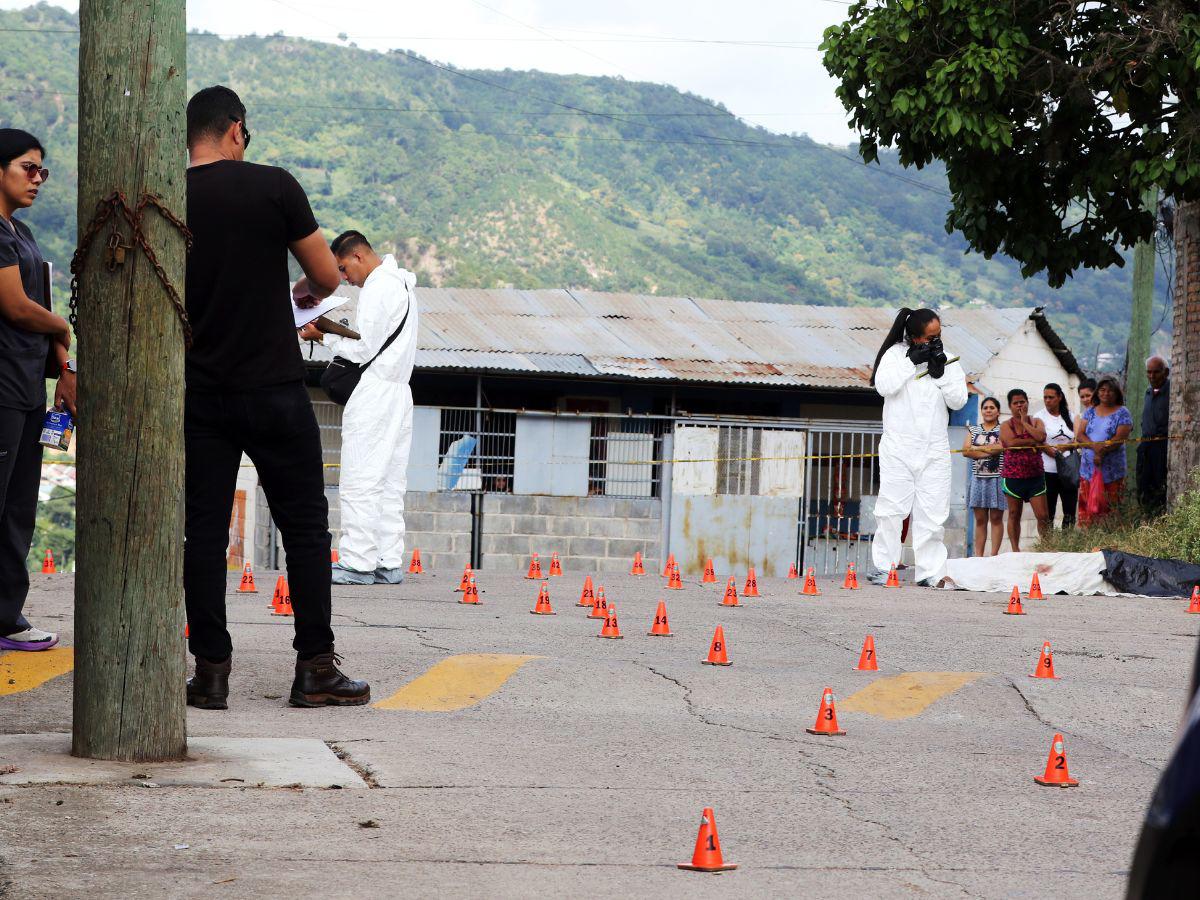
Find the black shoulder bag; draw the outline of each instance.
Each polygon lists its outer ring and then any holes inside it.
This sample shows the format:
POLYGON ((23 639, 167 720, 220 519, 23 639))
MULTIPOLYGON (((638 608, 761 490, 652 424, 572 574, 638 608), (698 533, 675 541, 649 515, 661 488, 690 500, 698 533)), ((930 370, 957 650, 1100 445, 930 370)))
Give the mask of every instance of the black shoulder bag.
POLYGON ((321 386, 331 401, 345 406, 365 371, 395 340, 402 332, 409 316, 407 310, 400 325, 388 338, 374 357, 362 364, 353 363, 340 356, 335 356, 321 376, 321 386))

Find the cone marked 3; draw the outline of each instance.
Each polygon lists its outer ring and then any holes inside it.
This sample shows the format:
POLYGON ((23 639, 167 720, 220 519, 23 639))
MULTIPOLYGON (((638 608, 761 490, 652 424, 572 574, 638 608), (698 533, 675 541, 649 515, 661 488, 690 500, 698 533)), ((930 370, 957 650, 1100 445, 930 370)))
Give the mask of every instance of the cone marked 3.
POLYGON ((1038 600, 1045 599, 1042 591, 1037 573, 1035 572, 1032 577, 1030 588, 1028 594, 1028 598, 1032 600, 1038 600))
POLYGON ((722 600, 719 606, 728 607, 736 607, 740 606, 736 589, 734 576, 731 576, 728 580, 727 586, 722 600))
POLYGON ((590 574, 585 579, 580 599, 576 605, 579 607, 592 607, 595 602, 595 595, 593 587, 593 583, 590 574))
POLYGON ((660 599, 655 615, 651 631, 647 634, 650 636, 673 636, 669 626, 665 602, 660 599))
POLYGON ((257 593, 257 589, 255 583, 251 564, 247 562, 244 566, 238 591, 240 593, 257 593))
POLYGON ((423 574, 423 568, 419 549, 414 548, 411 559, 410 565, 408 569, 408 574, 423 574))
POLYGON ((724 862, 712 808, 704 808, 702 815, 701 822, 691 862, 677 864, 679 869, 692 871, 709 872, 731 871, 737 868, 737 864, 728 864, 724 862))
POLYGON ((1056 733, 1053 738, 1044 774, 1040 776, 1033 776, 1036 783, 1048 786, 1073 787, 1080 785, 1078 781, 1070 777, 1066 757, 1063 737, 1061 733, 1056 733))
POLYGON ((846 735, 845 731, 839 729, 835 708, 834 697, 831 689, 827 686, 823 691, 815 725, 805 730, 809 733, 815 735, 830 736, 846 735))
POLYGON ((702 664, 708 665, 727 666, 731 665, 731 661, 728 659, 727 648, 722 626, 718 625, 716 628, 707 659, 702 661, 702 664))
POLYGON ((819 595, 820 591, 817 588, 815 577, 815 568, 809 567, 806 573, 804 584, 801 593, 807 595, 819 595))
POLYGON ((855 668, 856 671, 878 671, 877 661, 873 636, 869 634, 864 641, 857 666, 855 668))
POLYGON ((1046 641, 1042 646, 1038 662, 1034 672, 1028 677, 1054 679, 1058 678, 1054 671, 1052 654, 1050 642, 1046 641))
POLYGON ((1018 587, 1014 585, 1008 606, 1004 613, 1007 615, 1025 615, 1024 611, 1022 607, 1020 593, 1018 587))
POLYGON ((753 566, 749 566, 748 573, 743 592, 743 596, 748 597, 756 597, 760 596, 758 588, 755 570, 753 566))
POLYGON ((601 619, 606 618, 608 606, 608 602, 605 595, 604 587, 600 586, 597 590, 595 600, 588 617, 592 619, 601 619))
POLYGON ((540 615, 557 615, 551 606, 547 583, 543 581, 537 597, 534 610, 530 610, 531 614, 540 615))
POLYGON ((598 637, 608 639, 623 639, 623 635, 620 634, 615 606, 610 605, 607 609, 607 613, 604 619, 601 631, 598 637))

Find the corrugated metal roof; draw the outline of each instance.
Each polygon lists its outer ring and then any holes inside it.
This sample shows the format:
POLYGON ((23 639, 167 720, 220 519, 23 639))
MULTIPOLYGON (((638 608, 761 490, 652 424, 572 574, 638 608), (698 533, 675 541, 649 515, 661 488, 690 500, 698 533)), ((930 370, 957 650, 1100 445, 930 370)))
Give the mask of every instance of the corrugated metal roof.
MULTIPOLYGON (((540 373, 576 376, 776 385, 866 388, 877 349, 895 317, 894 308, 831 307, 554 289, 545 290, 417 288, 420 322, 418 368, 540 373)), ((946 350, 960 357, 969 376, 979 376, 991 360, 1036 312, 1031 308, 942 310, 946 350)), ((352 316, 358 289, 342 288, 338 293, 352 300, 336 317, 352 316)), ((312 359, 328 359, 328 350, 314 348, 312 359)))

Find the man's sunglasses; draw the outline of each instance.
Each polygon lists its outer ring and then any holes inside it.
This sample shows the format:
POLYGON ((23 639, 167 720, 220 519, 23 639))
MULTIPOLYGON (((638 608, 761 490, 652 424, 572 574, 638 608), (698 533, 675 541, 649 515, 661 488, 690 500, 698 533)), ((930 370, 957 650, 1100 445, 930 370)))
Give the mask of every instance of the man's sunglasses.
POLYGON ((50 173, 48 169, 39 166, 38 164, 31 161, 24 161, 19 164, 24 170, 29 180, 32 181, 39 175, 43 183, 48 180, 50 173))
POLYGON ((248 130, 243 120, 231 115, 229 116, 230 120, 239 124, 241 128, 241 132, 243 139, 244 147, 248 149, 251 139, 251 134, 248 130))

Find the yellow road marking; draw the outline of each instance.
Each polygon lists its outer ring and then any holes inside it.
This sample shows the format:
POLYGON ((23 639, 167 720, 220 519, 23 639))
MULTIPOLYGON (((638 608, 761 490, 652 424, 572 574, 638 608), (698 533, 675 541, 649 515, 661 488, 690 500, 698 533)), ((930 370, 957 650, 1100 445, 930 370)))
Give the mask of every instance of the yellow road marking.
POLYGON ((879 679, 842 701, 839 706, 842 711, 868 713, 891 721, 916 716, 942 697, 954 692, 983 676, 982 672, 911 672, 879 679))
POLYGON ((12 651, 0 655, 0 696, 26 692, 50 680, 73 670, 73 647, 56 647, 48 650, 32 652, 26 651, 12 651))
POLYGON ((377 708, 389 710, 407 710, 429 712, 447 712, 460 710, 477 704, 501 688, 525 663, 538 657, 532 656, 501 654, 465 654, 448 657, 436 664, 423 674, 395 692, 392 696, 375 704, 377 708))

